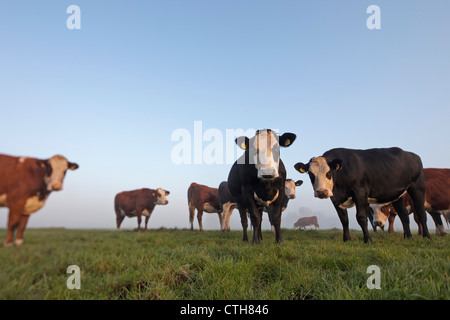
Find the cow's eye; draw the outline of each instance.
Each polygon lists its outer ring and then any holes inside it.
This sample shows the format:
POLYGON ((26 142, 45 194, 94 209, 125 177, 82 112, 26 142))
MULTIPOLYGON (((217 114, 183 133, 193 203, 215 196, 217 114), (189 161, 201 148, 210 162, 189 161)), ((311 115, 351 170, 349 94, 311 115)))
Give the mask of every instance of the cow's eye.
POLYGON ((331 180, 332 177, 331 172, 332 171, 328 171, 326 174, 326 178, 330 180, 331 180))

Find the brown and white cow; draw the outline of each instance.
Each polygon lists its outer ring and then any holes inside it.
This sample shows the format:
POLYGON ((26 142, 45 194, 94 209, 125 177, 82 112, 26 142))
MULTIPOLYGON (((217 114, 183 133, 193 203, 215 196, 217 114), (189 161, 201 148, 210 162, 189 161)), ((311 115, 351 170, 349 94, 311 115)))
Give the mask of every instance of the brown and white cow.
POLYGON ((202 220, 203 212, 212 213, 218 213, 221 228, 222 230, 222 208, 220 204, 219 195, 219 191, 217 188, 213 188, 193 182, 188 189, 188 197, 189 215, 191 230, 193 230, 193 223, 195 214, 195 210, 197 210, 197 217, 199 225, 200 231, 203 231, 202 220))
POLYGON ((145 216, 145 227, 144 231, 147 231, 148 221, 154 209, 155 205, 167 205, 169 201, 165 198, 171 193, 161 188, 157 188, 156 190, 145 188, 129 191, 124 191, 116 195, 114 201, 116 216, 117 231, 119 231, 121 223, 125 217, 137 217, 138 221, 138 234, 141 230, 140 226, 142 217, 145 216))
POLYGON ((295 223, 294 224, 294 229, 296 229, 301 228, 306 229, 307 226, 314 226, 316 230, 318 228, 319 228, 318 220, 316 216, 312 216, 310 217, 305 217, 299 218, 297 222, 295 223))
POLYGON ((65 176, 67 170, 74 170, 78 168, 78 164, 70 162, 64 157, 60 155, 56 155, 48 159, 40 159, 25 157, 18 157, 6 155, 0 155, 0 207, 9 207, 8 229, 4 245, 10 247, 13 243, 13 236, 16 229, 18 230, 14 244, 19 245, 23 244, 23 234, 30 215, 34 213, 43 207, 49 195, 53 191, 58 191, 62 190, 65 176))
MULTIPOLYGON (((436 235, 445 235, 446 232, 442 222, 441 215, 442 214, 446 220, 446 215, 450 210, 450 169, 425 168, 423 171, 424 173, 426 187, 425 196, 425 209, 432 217, 436 226, 436 235)), ((392 215, 394 220, 396 212, 394 208, 390 206, 374 207, 375 215, 374 224, 380 226, 384 226, 386 219, 392 215)), ((422 225, 419 220, 413 206, 413 203, 408 193, 402 198, 408 213, 414 212, 414 217, 419 227, 419 235, 422 231, 422 225)))

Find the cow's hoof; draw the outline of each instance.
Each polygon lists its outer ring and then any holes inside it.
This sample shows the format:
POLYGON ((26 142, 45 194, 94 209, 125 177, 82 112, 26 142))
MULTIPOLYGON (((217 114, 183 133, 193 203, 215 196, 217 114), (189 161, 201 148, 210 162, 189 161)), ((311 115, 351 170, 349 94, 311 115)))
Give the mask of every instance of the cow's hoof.
POLYGON ((14 242, 15 245, 17 246, 21 246, 23 244, 24 240, 22 239, 16 239, 14 242))
POLYGON ((5 240, 4 245, 4 247, 12 247, 13 246, 13 242, 9 242, 8 244, 5 240))

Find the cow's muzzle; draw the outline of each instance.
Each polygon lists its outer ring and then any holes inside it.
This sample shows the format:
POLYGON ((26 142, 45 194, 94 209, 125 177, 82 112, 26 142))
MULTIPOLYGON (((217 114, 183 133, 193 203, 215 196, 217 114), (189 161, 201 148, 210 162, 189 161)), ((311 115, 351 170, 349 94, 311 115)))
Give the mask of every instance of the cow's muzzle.
POLYGON ((53 184, 52 184, 49 191, 59 191, 63 189, 63 187, 61 183, 55 183, 53 184))
POLYGON ((316 190, 315 192, 315 196, 321 199, 326 199, 330 197, 331 196, 332 196, 331 192, 329 190, 325 189, 320 189, 322 190, 316 190))
POLYGON ((376 220, 372 223, 374 223, 374 226, 379 227, 385 226, 384 225, 381 221, 377 220, 376 220))

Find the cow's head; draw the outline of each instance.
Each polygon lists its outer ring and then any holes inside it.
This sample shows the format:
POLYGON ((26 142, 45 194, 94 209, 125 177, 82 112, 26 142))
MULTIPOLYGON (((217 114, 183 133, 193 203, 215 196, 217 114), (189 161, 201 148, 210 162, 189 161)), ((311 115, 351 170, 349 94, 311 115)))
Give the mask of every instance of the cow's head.
POLYGON ((372 209, 374 213, 374 217, 373 224, 378 227, 384 227, 386 223, 386 221, 389 217, 391 213, 395 215, 395 210, 392 204, 384 205, 386 204, 369 204, 372 209))
POLYGON ((336 172, 342 169, 342 160, 338 159, 335 159, 329 162, 323 157, 316 157, 312 158, 308 164, 299 163, 295 164, 294 168, 301 173, 308 172, 313 186, 314 192, 314 196, 323 199, 333 196, 334 178, 336 176, 336 172))
POLYGON ((253 138, 249 139, 245 136, 237 138, 235 141, 240 148, 249 152, 249 160, 250 164, 254 164, 257 170, 257 174, 258 178, 269 180, 276 178, 279 176, 280 147, 287 147, 291 145, 296 138, 296 135, 292 133, 285 133, 280 137, 276 133, 269 129, 264 129, 262 130, 258 130, 253 138))
POLYGON ((65 176, 67 170, 75 170, 79 168, 78 164, 70 162, 63 156, 59 155, 56 155, 46 160, 36 160, 39 167, 45 169, 44 182, 46 183, 48 191, 59 191, 63 189, 63 183, 65 176))
POLYGON ((165 190, 161 188, 158 188, 156 194, 157 198, 156 203, 158 205, 166 205, 168 204, 168 200, 166 198, 170 193, 170 192, 165 190))
POLYGON ((285 184, 285 196, 289 199, 295 199, 296 195, 295 194, 295 188, 296 186, 300 186, 303 182, 302 180, 297 180, 299 181, 295 182, 291 179, 286 179, 285 184))

